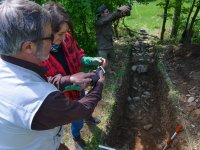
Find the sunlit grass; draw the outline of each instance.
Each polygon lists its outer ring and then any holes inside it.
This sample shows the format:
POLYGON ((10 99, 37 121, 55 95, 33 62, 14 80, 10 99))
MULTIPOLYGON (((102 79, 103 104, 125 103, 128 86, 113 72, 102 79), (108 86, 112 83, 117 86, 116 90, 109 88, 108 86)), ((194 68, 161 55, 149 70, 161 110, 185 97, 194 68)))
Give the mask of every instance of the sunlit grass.
MULTIPOLYGON (((160 2, 163 2, 163 0, 156 0, 154 1, 148 3, 150 4, 146 4, 146 5, 135 2, 132 7, 131 16, 127 17, 124 18, 125 22, 126 26, 127 25, 133 30, 137 31, 141 29, 145 29, 148 33, 153 33, 155 36, 155 34, 160 35, 160 32, 162 27, 163 17, 163 13, 164 9, 161 7, 156 5, 160 2)), ((166 24, 166 28, 165 37, 169 37, 171 31, 173 14, 174 9, 169 9, 168 12, 168 16, 166 24)), ((188 10, 191 6, 191 2, 185 2, 182 8, 187 8, 188 10)), ((182 24, 183 27, 187 17, 187 14, 182 14, 181 17, 183 22, 183 26, 182 24)), ((193 17, 193 13, 194 13, 193 11, 192 15, 193 17)), ((199 17, 200 15, 200 14, 198 15, 199 17)))
MULTIPOLYGON (((144 29, 148 32, 152 31, 156 29, 161 29, 162 21, 163 9, 157 5, 159 1, 153 1, 155 2, 150 2, 150 3, 146 5, 137 3, 134 3, 133 8, 131 12, 131 16, 125 18, 125 23, 131 28, 137 30, 144 29)), ((167 22, 167 25, 171 23, 169 22, 167 22)))

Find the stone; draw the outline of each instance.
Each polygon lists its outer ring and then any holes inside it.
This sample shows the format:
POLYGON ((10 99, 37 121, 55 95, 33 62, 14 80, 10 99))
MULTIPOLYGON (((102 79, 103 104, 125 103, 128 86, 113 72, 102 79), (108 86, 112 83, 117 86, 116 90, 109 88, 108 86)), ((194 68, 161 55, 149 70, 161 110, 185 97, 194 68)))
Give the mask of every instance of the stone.
POLYGON ((134 44, 134 46, 139 46, 139 41, 136 41, 134 44))
POLYGON ((132 99, 135 101, 139 101, 140 99, 140 97, 133 97, 132 99))
POLYGON ((149 98, 151 95, 151 93, 147 91, 146 91, 142 94, 147 95, 145 96, 149 98))
POLYGON ((135 111, 135 106, 134 105, 130 105, 129 108, 129 110, 133 111, 134 109, 135 111))
POLYGON ((141 96, 142 100, 144 97, 144 99, 148 97, 147 96, 143 94, 141 96))
POLYGON ((145 73, 149 70, 148 69, 147 65, 138 65, 137 70, 137 71, 139 74, 141 73, 145 73))
POLYGON ((130 101, 133 99, 129 96, 128 96, 127 101, 131 102, 130 101))
POLYGON ((151 102, 154 102, 154 99, 150 99, 151 102))
POLYGON ((196 99, 193 97, 189 97, 187 101, 190 103, 194 101, 196 99))
POLYGON ((191 101, 190 106, 192 106, 196 107, 197 105, 197 103, 196 102, 192 102, 191 101))
POLYGON ((197 109, 191 112, 191 116, 195 119, 199 120, 200 118, 200 109, 197 109))
POLYGON ((147 124, 149 125, 145 125, 143 128, 146 130, 150 130, 153 126, 152 124, 147 124))
POLYGON ((132 87, 134 90, 138 90, 138 88, 134 86, 132 87))
POLYGON ((131 70, 135 72, 137 69, 137 65, 135 65, 131 67, 131 70))

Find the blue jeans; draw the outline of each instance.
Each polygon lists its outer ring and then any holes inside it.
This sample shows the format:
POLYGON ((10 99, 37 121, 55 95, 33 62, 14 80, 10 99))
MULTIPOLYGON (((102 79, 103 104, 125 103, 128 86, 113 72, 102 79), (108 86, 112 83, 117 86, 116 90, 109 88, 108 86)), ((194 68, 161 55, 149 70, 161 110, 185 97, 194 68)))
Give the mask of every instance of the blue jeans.
POLYGON ((80 139, 80 130, 82 129, 84 122, 83 120, 77 120, 79 121, 75 121, 71 123, 71 133, 73 137, 74 140, 78 140, 79 137, 80 139))
MULTIPOLYGON (((78 120, 71 123, 71 133, 74 140, 78 140, 79 137, 80 139, 80 131, 82 128, 84 124, 84 121, 82 120, 78 120)), ((81 97, 84 97, 85 96, 85 92, 83 89, 81 92, 81 97)))

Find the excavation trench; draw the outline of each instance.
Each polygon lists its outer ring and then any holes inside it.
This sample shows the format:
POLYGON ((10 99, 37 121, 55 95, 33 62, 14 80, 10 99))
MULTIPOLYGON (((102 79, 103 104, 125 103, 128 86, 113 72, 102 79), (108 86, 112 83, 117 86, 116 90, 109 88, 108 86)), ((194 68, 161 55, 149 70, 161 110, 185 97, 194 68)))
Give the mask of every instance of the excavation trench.
MULTIPOLYGON (((122 84, 116 93, 116 100, 117 98, 116 106, 112 115, 111 119, 112 121, 109 126, 109 133, 105 140, 107 145, 113 148, 125 150, 151 150, 162 149, 165 143, 167 138, 175 131, 176 125, 175 110, 170 99, 168 98, 168 94, 169 90, 164 79, 162 74, 158 70, 156 66, 157 63, 155 57, 155 48, 148 44, 147 40, 142 40, 138 39, 140 40, 135 41, 130 52, 129 64, 128 64, 124 78, 122 84)), ((173 147, 178 147, 178 142, 175 142, 173 147)))

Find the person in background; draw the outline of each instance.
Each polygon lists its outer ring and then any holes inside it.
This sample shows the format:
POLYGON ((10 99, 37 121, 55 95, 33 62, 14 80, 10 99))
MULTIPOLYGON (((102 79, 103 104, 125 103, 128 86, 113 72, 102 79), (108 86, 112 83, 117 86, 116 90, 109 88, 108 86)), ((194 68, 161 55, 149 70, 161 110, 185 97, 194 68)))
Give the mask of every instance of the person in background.
MULTIPOLYGON (((103 86, 104 77, 102 72, 100 72, 100 78, 89 93, 79 101, 72 101, 61 92, 52 84, 47 82, 47 80, 44 75, 45 73, 40 64, 47 59, 48 59, 52 41, 53 39, 51 25, 51 16, 46 10, 34 2, 26 0, 3 0, 0 5, 0 69, 1 67, 0 76, 0 136, 0 149, 5 150, 61 150, 61 148, 66 150, 68 149, 61 144, 61 140, 63 132, 63 125, 82 119, 89 117, 93 111, 101 97, 103 86)), ((77 82, 91 82, 90 76, 95 74, 93 73, 83 73, 80 77, 84 76, 82 81, 80 80, 77 82)), ((69 81, 76 79, 72 76, 69 79, 69 81)))
MULTIPOLYGON (((95 66, 101 65, 106 66, 106 60, 101 57, 90 57, 86 56, 83 49, 79 47, 73 35, 74 35, 72 23, 69 18, 69 17, 63 8, 59 5, 55 3, 51 2, 44 5, 43 7, 51 14, 52 20, 52 27, 54 38, 51 49, 49 59, 43 62, 42 67, 47 67, 48 71, 46 74, 47 77, 55 76, 57 74, 61 74, 62 76, 71 75, 80 72, 81 65, 97 65, 95 66)), ((78 85, 73 83, 69 83, 69 85, 65 87, 63 91, 66 97, 68 97, 72 100, 78 101, 81 97, 85 96, 84 89, 86 85, 78 85)), ((84 140, 81 138, 80 131, 82 128, 84 123, 83 120, 78 120, 71 123, 71 133, 75 143, 76 149, 80 149, 84 148, 85 144, 84 140)), ((91 116, 86 120, 96 124, 100 123, 100 120, 91 116)))
MULTIPOLYGON (((97 18, 95 22, 96 39, 97 49, 97 55, 106 59, 109 61, 112 58, 114 58, 113 41, 113 34, 112 23, 120 18, 130 15, 130 10, 132 9, 128 6, 125 6, 125 5, 118 8, 114 11, 110 13, 108 9, 105 5, 101 5, 101 6, 97 8, 96 12, 97 18)), ((109 63, 108 62, 107 70, 108 72, 113 73, 113 71, 112 71, 109 63)))

